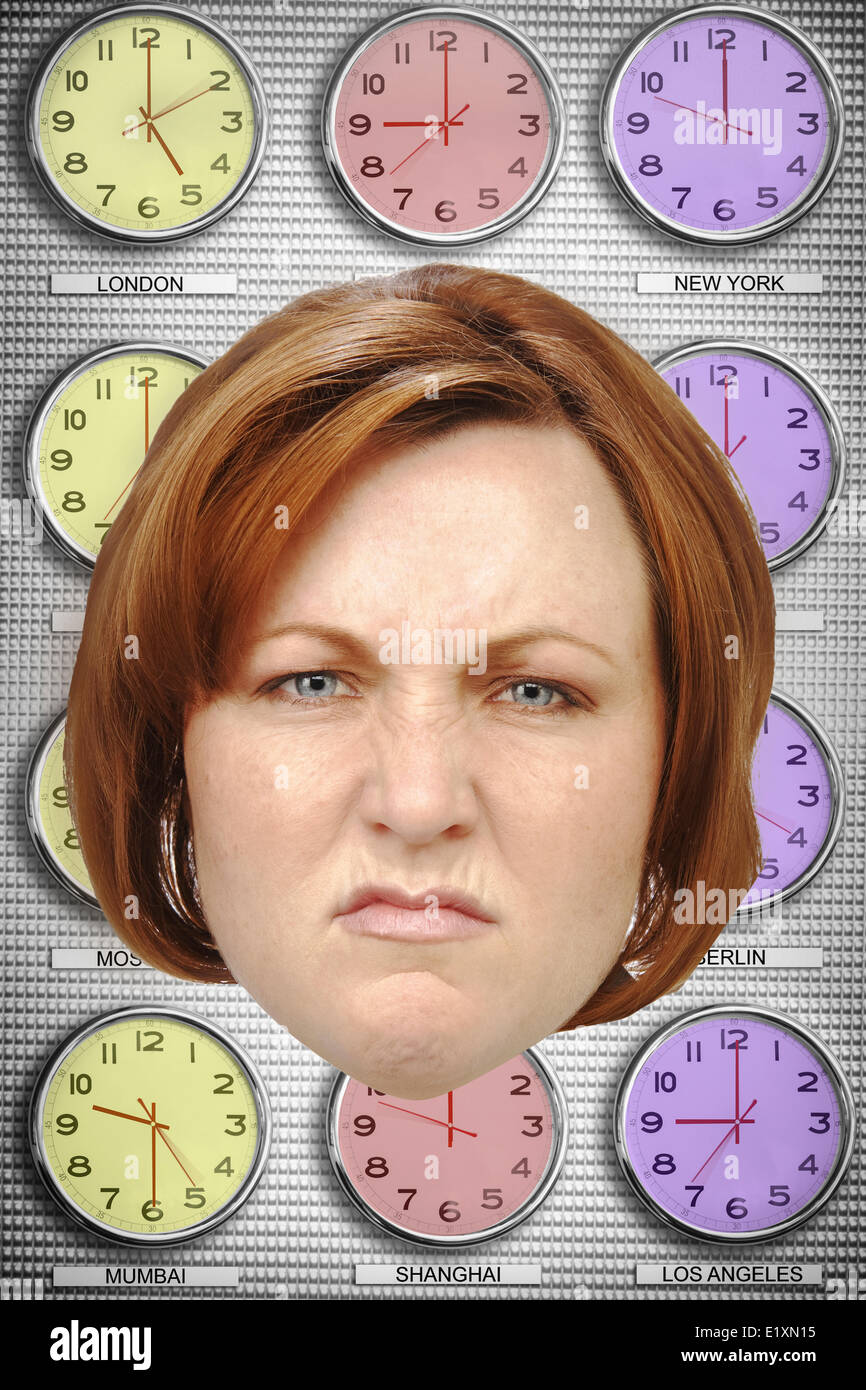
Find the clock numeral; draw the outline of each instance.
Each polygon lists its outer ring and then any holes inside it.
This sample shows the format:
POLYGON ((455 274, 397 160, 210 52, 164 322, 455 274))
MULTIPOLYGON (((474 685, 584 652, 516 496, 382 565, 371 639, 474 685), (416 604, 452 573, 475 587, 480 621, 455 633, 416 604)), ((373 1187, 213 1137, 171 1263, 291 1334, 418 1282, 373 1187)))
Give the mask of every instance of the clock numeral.
POLYGON ((413 1197, 417 1194, 418 1189, 397 1189, 398 1195, 406 1195, 407 1199, 403 1205, 403 1210, 407 1211, 413 1197))
POLYGON ((525 161, 523 156, 519 156, 512 164, 508 166, 506 172, 517 174, 524 178, 528 176, 528 172, 525 161))
POLYGON ((659 156, 654 154, 644 154, 641 159, 638 168, 638 172, 646 176, 655 176, 660 175, 663 171, 663 166, 659 156))
POLYGON ((795 756, 786 760, 786 765, 802 766, 806 766, 807 760, 806 758, 807 750, 804 745, 787 745, 787 752, 795 752, 795 756))
POLYGON ((686 1044, 686 1058, 687 1062, 697 1061, 701 1062, 701 1041, 697 1040, 693 1042, 689 1039, 686 1044))
POLYGON ((650 121, 648 116, 642 112, 635 112, 629 114, 626 119, 627 126, 629 133, 636 134, 643 134, 649 129, 650 121))
POLYGON ((371 119, 363 113, 355 113, 349 117, 348 124, 350 134, 362 136, 369 133, 372 123, 371 119))
POLYGON ((779 876, 778 858, 769 856, 763 860, 761 869, 757 877, 768 880, 774 879, 779 876))
POLYGON ((694 1192, 694 1196, 689 1205, 693 1208, 695 1207, 699 1197, 704 1189, 704 1185, 686 1185, 684 1190, 687 1192, 694 1192))
POLYGON ((190 1208, 200 1208, 206 1204, 205 1189, 201 1187, 188 1187, 186 1190, 186 1198, 184 1205, 190 1208))
POLYGON ((809 1078, 804 1084, 797 1087, 797 1092, 810 1092, 817 1093, 818 1087, 817 1088, 818 1074, 811 1072, 803 1071, 798 1073, 799 1077, 809 1078))
POLYGON ((808 428, 806 422, 808 419, 808 410, 796 407, 790 407, 787 411, 788 415, 800 417, 799 418, 788 421, 786 428, 791 429, 803 429, 808 428))
POLYGON ((105 1209, 110 1210, 113 1203, 120 1191, 120 1188, 114 1188, 104 1187, 99 1189, 101 1193, 107 1193, 111 1194, 108 1201, 105 1204, 105 1209))
POLYGON ((411 188, 395 188, 391 191, 396 194, 398 193, 405 194, 399 204, 399 210, 403 210, 409 197, 414 190, 411 188))
POLYGON ((76 70, 74 71, 66 70, 66 90, 80 92, 86 90, 88 86, 88 74, 83 70, 76 70))
MULTIPOLYGON (((726 1029, 723 1026, 720 1030, 720 1046, 722 1050, 736 1050, 738 1046, 741 1051, 747 1050, 747 1040, 749 1035, 747 1030, 738 1028, 726 1029), (732 1038, 734 1041, 726 1041, 726 1038, 732 1038)), ((765 862, 770 863, 775 861, 769 859, 765 862)))
MULTIPOLYGON (((772 522, 762 522, 759 527, 761 540, 765 543, 775 543, 779 541, 780 537, 780 529, 778 523, 774 521, 772 522)), ((764 732, 768 732, 767 728, 764 732)))
POLYGON ((385 81, 384 76, 380 73, 374 73, 370 74, 364 73, 362 77, 362 94, 377 95, 382 94, 385 88, 385 81))
POLYGON ((186 56, 187 60, 191 60, 192 56, 192 43, 191 39, 187 38, 186 43, 186 56))
POLYGON ((214 1173, 222 1172, 228 1177, 232 1176, 235 1171, 231 1165, 230 1157, 226 1156, 223 1160, 214 1167, 214 1173))
POLYGON ((711 28, 707 31, 708 43, 708 49, 724 49, 729 52, 735 47, 735 30, 725 28, 714 30, 711 28), (714 43, 714 34, 716 40, 714 43))
MULTIPOLYGON (((673 44, 673 56, 674 62, 680 62, 680 57, 679 51, 681 41, 675 40, 673 44)), ((688 62, 688 41, 682 41, 682 62, 688 62)))
POLYGON ((788 1185, 770 1185, 768 1203, 777 1206, 784 1206, 789 1204, 791 1199, 788 1185))
POLYGON ((73 1114, 63 1114, 58 1116, 54 1122, 56 1129, 63 1135, 68 1136, 76 1132, 78 1125, 78 1120, 73 1114))
POLYGON ((201 185, 197 184, 182 184, 182 196, 179 202, 189 205, 195 205, 202 202, 201 185))
POLYGON ((809 464, 799 463, 798 467, 803 470, 808 471, 813 471, 820 466, 820 449, 809 449, 801 448, 800 453, 805 455, 813 461, 809 464))
POLYGON ((77 1178, 88 1176, 92 1170, 87 1156, 81 1155, 74 1155, 71 1159, 66 1171, 69 1175, 77 1178))
POLYGON ((787 172, 795 173, 804 178, 807 172, 805 161, 803 155, 797 155, 786 168, 787 172))
POLYGON ((165 1214, 162 1208, 162 1203, 158 1201, 147 1200, 141 1207, 141 1214, 144 1219, 151 1223, 156 1223, 162 1220, 165 1214))
POLYGON ((379 1091, 369 1087, 367 1087, 367 1093, 368 1097, 373 1095, 377 1095, 382 1096, 388 1093, 379 1091))
POLYGON ((368 1161, 365 1171, 366 1176, 373 1178, 382 1178, 388 1175, 389 1171, 385 1158, 380 1156, 373 1156, 368 1161))
POLYGON ((500 201, 497 188, 479 188, 479 200, 476 206, 486 209, 492 209, 500 205, 500 201))
POLYGON ((829 1112, 811 1112, 811 1118, 815 1119, 822 1123, 817 1127, 810 1125, 808 1131, 818 1134, 823 1134, 829 1132, 830 1128, 830 1116, 829 1112))
POLYGON ((675 390, 677 395, 682 399, 690 399, 690 377, 680 378, 678 375, 675 379, 675 390))
POLYGON ((810 799, 806 800, 799 798, 797 804, 808 808, 817 805, 820 799, 819 793, 819 789, 817 785, 800 785, 799 790, 808 793, 810 799))
POLYGON ((106 195, 101 204, 104 208, 106 206, 112 193, 116 190, 116 185, 109 185, 96 185, 98 191, 107 190, 106 195))
POLYGON ((665 1153, 655 1155, 652 1166, 653 1172, 662 1175, 670 1175, 676 1171, 676 1165, 672 1155, 665 1153))
POLYGON ((511 1076, 510 1080, 519 1082, 520 1084, 511 1090, 510 1095, 527 1095, 531 1094, 531 1077, 520 1074, 516 1074, 511 1076))
POLYGON ((86 426, 86 413, 81 409, 64 409, 64 422, 63 427, 65 431, 71 429, 78 431, 83 430, 86 426))
POLYGON ((241 131, 242 127, 243 115, 242 111, 227 111, 223 110, 222 115, 235 123, 228 125, 223 124, 219 128, 228 133, 235 133, 241 131))
POLYGON ((149 46, 152 49, 159 48, 159 44, 160 30, 153 27, 144 27, 140 29, 132 27, 132 48, 144 48, 149 46), (139 40, 139 35, 147 36, 139 40))
POLYGON ((361 1137, 369 1137, 376 1130, 376 1123, 372 1116, 366 1115, 358 1115, 353 1118, 353 1122, 355 1134, 361 1137))
POLYGON ((136 1030, 136 1051, 145 1052, 160 1052, 164 1051, 162 1044, 164 1040, 164 1034, 156 1030, 146 1030, 143 1035, 140 1030, 136 1030), (150 1038, 154 1041, 142 1044, 142 1036, 150 1038))
POLYGON ((769 385, 769 378, 766 374, 763 379, 764 390, 763 393, 765 398, 768 398, 770 394, 769 385))
POLYGON ((818 113, 805 113, 798 113, 801 120, 804 120, 812 123, 805 130, 801 127, 797 127, 797 133, 806 134, 817 133, 819 129, 819 117, 818 113))
POLYGON ((674 193, 679 193, 683 196, 677 201, 677 208, 682 210, 686 198, 692 190, 692 186, 672 186, 671 191, 674 193))
POLYGON ((364 177, 372 178, 382 176, 385 172, 383 163, 379 156, 371 155, 366 155, 362 162, 360 172, 364 177))
POLYGON ((529 1115, 523 1115, 524 1120, 535 1126, 530 1130, 524 1129, 519 1132, 527 1137, 539 1137, 543 1132, 543 1116, 529 1115))
POLYGON ((445 1222, 453 1223, 461 1220, 461 1213, 455 1200, 447 1200, 439 1206, 439 1219, 445 1222))
POLYGON ((239 1136, 246 1132, 246 1114, 227 1114, 225 1118, 229 1120, 233 1120, 237 1122, 239 1128, 225 1128, 224 1132, 231 1136, 239 1136))
POLYGON ((97 378, 95 382, 97 400, 104 399, 111 400, 111 382, 110 378, 102 379, 97 378))
POLYGON ((447 47, 449 52, 452 53, 456 51, 457 41, 457 36, 456 32, 447 30, 437 31, 429 30, 429 48, 431 52, 436 51, 442 51, 447 47), (442 38, 443 42, 434 45, 434 37, 442 38))
POLYGON ((515 1164, 510 1171, 512 1174, 528 1178, 530 1175, 529 1159, 524 1157, 515 1164))
POLYGON ((101 1048, 102 1055, 101 1060, 104 1065, 109 1064, 115 1065, 117 1062, 117 1045, 115 1042, 109 1043, 103 1042, 101 1048))
POLYGON ((494 1210, 501 1208, 504 1203, 502 1195, 502 1189, 494 1188, 485 1188, 483 1191, 483 1199, 480 1205, 484 1208, 494 1210))
POLYGON ((726 1203, 726 1214, 731 1218, 735 1220, 740 1220, 748 1215, 748 1210, 744 1201, 738 1197, 733 1197, 726 1203))
POLYGON ((457 213, 453 201, 446 199, 442 199, 435 207, 434 212, 437 219, 441 222, 450 223, 457 219, 457 213))
POLYGON ((213 1094, 233 1094, 233 1082, 234 1078, 228 1074, 214 1074, 213 1079, 216 1081, 222 1081, 223 1084, 213 1088, 213 1094))
POLYGON ((534 127, 528 131, 518 127, 517 131, 518 135, 529 136, 539 135, 540 131, 540 115, 522 113, 520 119, 525 121, 534 122, 534 127))
POLYGON ((804 92, 806 89, 806 76, 802 73, 793 71, 785 74, 787 78, 795 78, 794 82, 786 88, 786 92, 804 92))
POLYGON ((780 1052, 780 1048, 779 1041, 775 1039, 774 1044, 774 1060, 778 1062, 781 1060, 780 1052))
POLYGON ((54 805, 60 807, 68 807, 68 790, 64 784, 63 786, 52 788, 52 797, 54 805))
POLYGON ((222 70, 211 70, 210 75, 221 80, 210 85, 210 90, 221 91, 229 90, 230 82, 230 74, 222 70))
POLYGON ((189 1045, 190 1055, 190 1063, 196 1063, 195 1046, 195 1042, 191 1041, 189 1045))
POLYGON ((75 1074, 70 1072, 69 1083, 70 1094, 89 1094, 92 1089, 92 1079, 90 1075, 86 1073, 75 1074))
POLYGON ((64 171, 73 174, 80 174, 86 171, 88 167, 84 154, 80 152, 70 152, 67 156, 63 167, 64 171))
POLYGON ((801 491, 796 494, 788 501, 787 506, 790 509, 796 509, 804 512, 808 509, 808 505, 806 501, 805 493, 801 491))
MULTIPOLYGON (((94 524, 95 528, 104 528, 106 535, 112 524, 111 522, 95 522, 94 524)), ((105 534, 99 538, 100 547, 105 538, 105 534)))
POLYGON ((515 85, 506 89, 506 94, 517 94, 521 95, 526 94, 528 78, 526 74, 516 74, 512 73, 507 75, 508 79, 514 81, 515 85))
POLYGON ((98 43, 98 60, 103 61, 106 57, 108 61, 113 61, 114 56, 112 39, 104 40, 99 38, 98 43))
POLYGON ((659 1112, 646 1111, 641 1117, 641 1127, 644 1132, 650 1134, 658 1133, 663 1126, 663 1118, 659 1112))
POLYGON ((713 210, 713 214, 716 220, 726 222, 734 219, 736 215, 736 211, 730 198, 720 198, 714 205, 713 210))
POLYGON ((52 121, 55 131, 61 132, 65 133, 72 129, 75 123, 74 117, 71 112, 64 110, 59 110, 51 114, 52 121))
POLYGON ((809 1154, 798 1166, 798 1171, 803 1171, 808 1172, 814 1175, 818 1172, 818 1166, 814 1154, 809 1154))
POLYGON ((663 78, 662 74, 656 71, 648 73, 641 71, 641 92, 649 92, 653 94, 660 92, 663 88, 663 78))
POLYGON ((69 450, 57 449, 50 454, 52 470, 60 471, 64 471, 72 465, 73 457, 69 450))
POLYGON ((160 209, 153 195, 146 195, 140 199, 137 208, 139 216, 145 219, 150 220, 154 219, 160 215, 160 209))
POLYGON ((395 53, 394 60, 398 66, 401 62, 408 65, 410 61, 410 45, 408 41, 402 44, 399 42, 395 42, 395 53), (401 47, 404 55, 401 60, 401 58, 401 47))
POLYGON ((654 1074, 654 1089, 656 1093, 660 1092, 671 1093, 676 1089, 677 1082, 677 1078, 675 1073, 668 1071, 660 1073, 657 1070, 654 1074))
POLYGON ((79 490, 70 490, 65 493, 61 504, 62 509, 73 513, 77 513, 86 509, 86 504, 83 497, 83 493, 79 490))
POLYGON ((81 848, 78 839, 75 829, 71 828, 66 833, 64 837, 63 843, 66 848, 77 851, 81 848))

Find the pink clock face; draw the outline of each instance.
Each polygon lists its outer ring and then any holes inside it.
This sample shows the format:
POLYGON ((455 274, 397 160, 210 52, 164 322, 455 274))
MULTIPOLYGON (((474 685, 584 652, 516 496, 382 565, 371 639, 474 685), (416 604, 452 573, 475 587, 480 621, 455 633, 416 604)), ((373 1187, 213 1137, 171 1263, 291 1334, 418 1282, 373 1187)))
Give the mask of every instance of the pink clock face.
POLYGON ((348 1079, 331 1115, 331 1146, 338 1148, 343 1180, 366 1213, 412 1238, 439 1243, 470 1243, 473 1235, 483 1238, 502 1223, 514 1224, 530 1211, 550 1185, 550 1171, 562 1154, 563 1120, 556 1112, 545 1082, 528 1054, 522 1054, 456 1091, 425 1101, 406 1100, 382 1093, 348 1079))
POLYGON ((551 170, 556 124, 548 80, 541 74, 541 57, 489 23, 471 21, 444 10, 415 19, 400 20, 374 32, 339 78, 335 94, 326 100, 326 149, 332 145, 343 183, 377 224, 424 240, 455 239, 489 228, 499 231, 501 219, 517 220, 540 195, 539 183, 551 170))

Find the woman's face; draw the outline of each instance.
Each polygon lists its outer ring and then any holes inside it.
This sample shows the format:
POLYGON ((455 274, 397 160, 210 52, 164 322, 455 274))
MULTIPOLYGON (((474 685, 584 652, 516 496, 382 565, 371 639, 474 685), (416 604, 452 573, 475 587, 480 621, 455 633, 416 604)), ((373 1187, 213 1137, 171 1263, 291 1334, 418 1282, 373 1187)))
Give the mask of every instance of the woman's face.
POLYGON ((434 444, 371 455, 324 495, 275 566, 229 690, 187 716, 184 753, 199 889, 209 927, 232 973, 265 1010, 315 1052, 366 1085, 400 1097, 427 1098, 461 1086, 560 1028, 595 991, 618 959, 633 911, 664 752, 662 684, 642 556, 613 483, 589 447, 570 428, 496 424, 468 425, 434 444))

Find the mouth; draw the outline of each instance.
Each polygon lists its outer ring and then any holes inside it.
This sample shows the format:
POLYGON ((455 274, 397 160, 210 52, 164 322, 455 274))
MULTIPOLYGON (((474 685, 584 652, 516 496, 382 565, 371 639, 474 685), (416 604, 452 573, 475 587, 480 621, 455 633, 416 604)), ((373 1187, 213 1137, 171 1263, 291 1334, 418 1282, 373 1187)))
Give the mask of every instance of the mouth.
POLYGON ((452 888, 435 885, 422 892, 411 894, 394 885, 369 884, 353 892, 340 908, 334 919, 348 931, 355 934, 417 943, 456 940, 482 935, 495 925, 495 919, 477 899, 452 888))

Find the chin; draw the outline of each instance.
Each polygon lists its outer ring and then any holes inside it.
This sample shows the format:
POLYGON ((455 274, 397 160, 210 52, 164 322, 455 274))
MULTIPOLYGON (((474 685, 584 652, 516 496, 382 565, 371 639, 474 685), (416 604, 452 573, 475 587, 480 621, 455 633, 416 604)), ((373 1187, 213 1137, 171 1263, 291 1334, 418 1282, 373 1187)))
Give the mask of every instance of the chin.
POLYGON ((433 973, 421 971, 388 976, 365 989, 348 1012, 354 1026, 341 1028, 341 1041, 345 1048, 343 1059, 328 1057, 356 1080, 398 1098, 420 1100, 442 1095, 472 1081, 512 1054, 506 1052, 500 1057, 483 1021, 496 1015, 489 1007, 471 999, 433 973))

